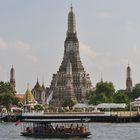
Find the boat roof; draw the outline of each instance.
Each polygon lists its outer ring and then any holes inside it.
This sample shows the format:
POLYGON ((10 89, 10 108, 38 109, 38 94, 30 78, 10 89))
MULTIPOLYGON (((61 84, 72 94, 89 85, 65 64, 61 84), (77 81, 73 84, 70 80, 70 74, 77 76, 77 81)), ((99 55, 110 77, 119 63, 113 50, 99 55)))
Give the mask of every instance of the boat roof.
POLYGON ((79 122, 83 123, 81 122, 85 123, 83 122, 88 122, 91 120, 86 118, 84 119, 23 119, 22 122, 38 122, 51 123, 71 123, 69 122, 76 123, 81 123, 79 122))

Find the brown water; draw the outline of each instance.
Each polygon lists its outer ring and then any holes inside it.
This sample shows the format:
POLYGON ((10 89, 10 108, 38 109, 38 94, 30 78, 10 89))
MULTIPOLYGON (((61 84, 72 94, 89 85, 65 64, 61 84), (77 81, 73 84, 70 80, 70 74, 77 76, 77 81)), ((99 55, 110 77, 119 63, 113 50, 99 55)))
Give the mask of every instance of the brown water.
MULTIPOLYGON (((90 126, 90 130, 92 134, 91 137, 86 139, 85 137, 84 139, 78 138, 73 138, 68 140, 72 140, 107 140, 140 140, 140 123, 123 123, 119 124, 113 123, 92 123, 88 126, 90 126)), ((21 127, 20 125, 16 126, 15 125, 14 123, 0 123, 0 140, 39 140, 41 139, 33 138, 29 138, 21 136, 20 135, 21 127)), ((63 140, 65 139, 56 139, 58 140, 63 140)), ((52 140, 57 140, 55 139, 51 139, 52 140)), ((49 139, 47 139, 45 140, 51 140, 49 139)))

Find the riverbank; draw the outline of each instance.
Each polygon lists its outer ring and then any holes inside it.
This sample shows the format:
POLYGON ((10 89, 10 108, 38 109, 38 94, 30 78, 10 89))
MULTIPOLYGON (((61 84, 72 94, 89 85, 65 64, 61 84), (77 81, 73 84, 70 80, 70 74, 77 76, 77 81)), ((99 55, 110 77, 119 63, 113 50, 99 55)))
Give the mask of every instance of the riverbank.
POLYGON ((90 112, 78 112, 80 113, 74 112, 61 113, 55 112, 44 113, 36 112, 32 113, 14 114, 8 115, 3 118, 3 121, 8 122, 14 122, 20 119, 22 121, 24 119, 85 119, 85 118, 90 120, 90 122, 98 122, 115 123, 123 123, 136 122, 140 122, 140 115, 136 112, 124 112, 124 111, 122 112, 90 112))

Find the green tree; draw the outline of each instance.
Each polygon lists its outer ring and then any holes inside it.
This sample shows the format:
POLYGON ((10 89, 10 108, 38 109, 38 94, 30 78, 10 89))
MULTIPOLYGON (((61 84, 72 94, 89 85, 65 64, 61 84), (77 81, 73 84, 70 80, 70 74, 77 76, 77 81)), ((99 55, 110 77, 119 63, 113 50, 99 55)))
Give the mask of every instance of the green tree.
POLYGON ((42 105, 38 104, 34 106, 34 110, 39 111, 43 111, 44 109, 44 107, 42 105))
POLYGON ((89 104, 94 104, 95 106, 96 102, 96 93, 93 91, 89 91, 86 95, 86 99, 87 99, 89 104))
POLYGON ((0 94, 5 93, 9 93, 14 94, 15 90, 14 92, 13 89, 9 82, 5 82, 5 84, 2 80, 0 83, 0 94))
POLYGON ((7 111, 8 109, 9 111, 10 105, 17 105, 19 101, 17 97, 16 97, 12 87, 9 82, 5 82, 5 84, 2 80, 0 83, 0 105, 4 105, 2 106, 6 107, 7 111))
POLYGON ((127 103, 125 104, 129 103, 129 98, 127 94, 126 95, 125 90, 119 90, 113 95, 113 99, 114 103, 127 103))
POLYGON ((4 106, 4 108, 5 106, 8 111, 9 109, 11 104, 12 105, 17 105, 19 101, 17 97, 12 94, 4 93, 2 94, 0 94, 0 104, 4 106))
POLYGON ((108 101, 107 97, 105 93, 100 93, 102 94, 97 94, 96 99, 97 97, 97 103, 100 104, 98 103, 103 103, 108 102, 108 101))
POLYGON ((112 82, 99 82, 98 84, 97 82, 96 89, 96 93, 99 94, 97 93, 101 94, 99 93, 104 93, 107 95, 105 96, 110 96, 114 94, 115 90, 114 86, 112 82))
POLYGON ((115 89, 113 83, 109 82, 100 82, 96 84, 96 90, 94 91, 89 91, 91 92, 87 93, 86 98, 89 102, 89 104, 92 104, 96 105, 100 103, 106 103, 113 102, 113 94, 115 93, 115 89))
POLYGON ((136 84, 133 88, 131 96, 132 99, 138 98, 140 95, 140 83, 136 84))

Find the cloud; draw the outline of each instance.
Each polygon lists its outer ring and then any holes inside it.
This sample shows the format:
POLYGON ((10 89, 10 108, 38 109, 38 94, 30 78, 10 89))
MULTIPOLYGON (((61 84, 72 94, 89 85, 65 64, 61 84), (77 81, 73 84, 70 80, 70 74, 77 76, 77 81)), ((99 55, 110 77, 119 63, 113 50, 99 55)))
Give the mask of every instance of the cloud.
MULTIPOLYGON (((33 47, 29 46, 31 45, 21 40, 16 40, 18 39, 12 40, 6 40, 6 41, 2 38, 0 38, 0 50, 1 48, 4 49, 6 48, 6 50, 2 50, 5 52, 3 53, 7 58, 7 56, 11 56, 10 62, 11 61, 19 61, 27 59, 26 60, 28 61, 33 63, 33 64, 38 62, 38 58, 37 60, 36 56, 34 56, 33 51, 31 48, 33 47), (17 58, 19 59, 16 59, 17 58)), ((7 62, 9 59, 8 57, 8 59, 7 62)))
POLYGON ((7 40, 5 41, 1 36, 0 39, 0 48, 3 49, 10 48, 14 49, 18 49, 23 50, 24 49, 25 50, 29 50, 31 48, 29 44, 24 42, 20 40, 7 40))
POLYGON ((103 18, 108 18, 112 17, 112 13, 103 11, 99 12, 97 12, 96 15, 96 17, 103 18))
POLYGON ((37 63, 38 61, 38 59, 34 56, 32 54, 28 54, 27 56, 26 54, 26 58, 33 63, 37 63))
POLYGON ((80 42, 80 53, 82 54, 82 58, 84 55, 84 59, 89 63, 90 60, 91 63, 94 62, 94 67, 96 64, 96 68, 97 67, 100 69, 102 69, 102 67, 109 67, 113 65, 114 64, 113 60, 113 56, 108 52, 99 52, 95 50, 93 50, 93 48, 89 46, 82 42, 80 42))
POLYGON ((89 46, 85 44, 82 42, 78 43, 80 44, 80 52, 86 56, 92 58, 90 59, 95 59, 96 55, 97 55, 95 51, 89 46))
POLYGON ((8 48, 8 44, 7 43, 4 39, 0 37, 0 49, 4 49, 8 48))
POLYGON ((16 40, 12 42, 13 47, 14 47, 18 49, 22 49, 29 50, 30 49, 30 45, 20 40, 16 40))
POLYGON ((93 48, 93 45, 92 47, 82 42, 78 43, 80 44, 80 48, 79 46, 81 56, 85 58, 83 60, 88 62, 89 64, 89 62, 93 63, 93 66, 101 70, 102 72, 104 69, 105 68, 109 68, 114 66, 115 64, 114 62, 118 63, 118 59, 116 55, 113 54, 109 51, 98 51, 93 48))

